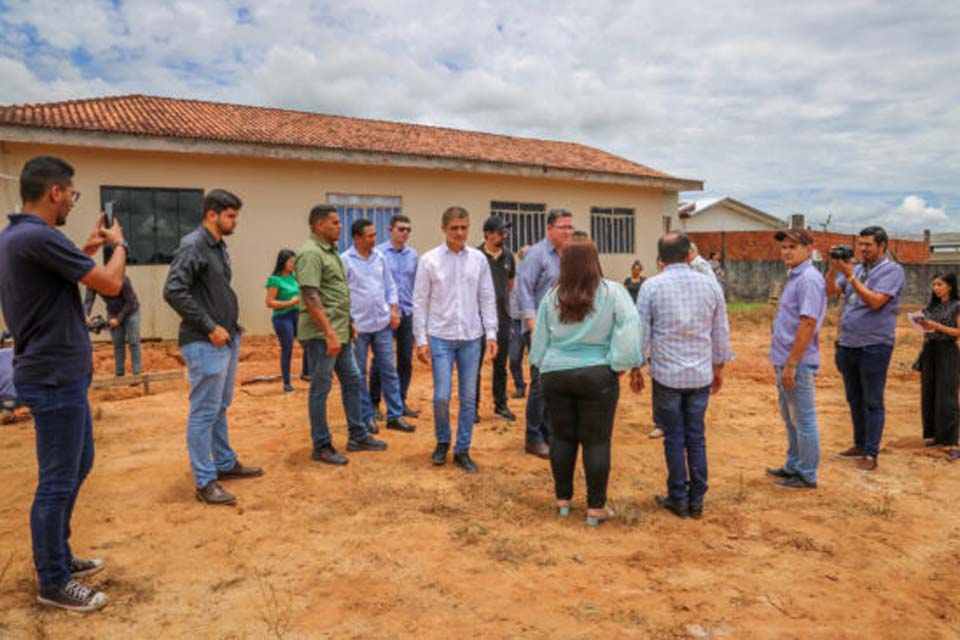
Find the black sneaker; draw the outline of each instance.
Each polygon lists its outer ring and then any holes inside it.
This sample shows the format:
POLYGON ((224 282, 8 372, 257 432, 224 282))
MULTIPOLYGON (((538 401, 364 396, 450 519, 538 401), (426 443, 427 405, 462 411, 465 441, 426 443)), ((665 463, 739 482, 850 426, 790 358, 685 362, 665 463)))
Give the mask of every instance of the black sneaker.
POLYGON ((108 597, 104 593, 89 588, 74 580, 70 580, 69 582, 56 589, 42 592, 37 595, 37 601, 41 604, 76 612, 91 612, 103 608, 108 602, 108 597))
POLYGON ((450 444, 448 443, 438 443, 432 455, 432 463, 437 466, 441 466, 445 464, 446 460, 446 456, 449 450, 450 444))
POLYGON ((517 389, 511 396, 511 398, 515 399, 519 399, 524 397, 525 395, 525 389, 517 389))
POLYGON ((776 481, 774 484, 780 487, 794 489, 817 489, 817 483, 809 483, 797 474, 796 476, 792 476, 776 481))
POLYGON ((396 430, 411 433, 417 430, 415 426, 405 421, 402 417, 399 417, 394 419, 389 420, 386 425, 386 428, 390 430, 396 430))
POLYGON ((366 427, 369 433, 374 434, 379 434, 379 428, 375 419, 371 419, 366 422, 366 427))
POLYGON ((311 456, 311 460, 322 462, 328 464, 341 466, 348 464, 348 458, 336 451, 332 445, 328 445, 318 449, 314 449, 311 456))
POLYGON ((373 405, 373 418, 376 420, 384 420, 384 415, 381 410, 379 404, 373 405))
POLYGON ((365 439, 359 440, 349 439, 346 447, 348 451, 385 451, 388 447, 386 442, 378 440, 369 435, 365 439))
POLYGON ((683 502, 683 503, 672 500, 668 497, 657 495, 656 498, 656 503, 661 507, 669 511, 679 518, 686 518, 689 514, 689 503, 683 502))
POLYGON ((405 405, 404 405, 402 413, 403 417, 407 417, 412 419, 416 419, 420 417, 420 412, 412 409, 405 405))
POLYGON ((494 413, 499 416, 510 422, 516 421, 516 415, 511 412, 508 407, 504 406, 496 408, 494 413))
POLYGON ((85 559, 73 557, 68 564, 69 570, 74 578, 80 578, 90 576, 95 574, 102 570, 104 566, 104 562, 101 558, 85 559))
POLYGON ((459 453, 455 453, 453 457, 455 464, 463 469, 465 472, 473 474, 478 472, 479 470, 477 466, 470 457, 468 451, 464 451, 459 453))
POLYGON ((766 475, 777 478, 784 479, 791 478, 795 476, 795 474, 788 471, 784 467, 775 468, 771 468, 767 467, 765 471, 766 475))

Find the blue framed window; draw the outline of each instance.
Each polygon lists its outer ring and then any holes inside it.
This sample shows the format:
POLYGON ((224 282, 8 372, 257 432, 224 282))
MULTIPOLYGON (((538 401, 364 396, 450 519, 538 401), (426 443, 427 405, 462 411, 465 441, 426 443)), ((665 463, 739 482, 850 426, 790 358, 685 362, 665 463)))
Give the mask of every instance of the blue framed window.
POLYGON ((601 254, 631 254, 635 252, 635 210, 630 208, 600 207, 591 207, 591 237, 601 254))
POLYGON ((499 217, 512 224, 508 238, 508 247, 513 253, 517 253, 522 246, 534 244, 545 237, 546 217, 546 203, 527 203, 496 201, 491 201, 490 214, 499 217))
POLYGON ((393 215, 401 213, 401 198, 394 196, 380 196, 337 194, 327 194, 327 204, 333 204, 337 209, 341 223, 341 233, 339 243, 339 251, 344 251, 352 246, 352 238, 350 228, 354 221, 362 218, 371 220, 376 228, 378 244, 384 242, 389 239, 389 221, 393 215))

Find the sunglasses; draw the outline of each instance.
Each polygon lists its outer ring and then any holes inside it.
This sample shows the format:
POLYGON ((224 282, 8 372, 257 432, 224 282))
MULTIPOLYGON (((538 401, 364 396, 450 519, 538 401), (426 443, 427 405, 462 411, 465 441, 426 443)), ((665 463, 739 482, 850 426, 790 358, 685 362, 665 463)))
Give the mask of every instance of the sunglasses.
POLYGON ((399 232, 404 233, 410 232, 412 228, 408 226, 403 227, 399 226, 397 226, 393 229, 399 232))

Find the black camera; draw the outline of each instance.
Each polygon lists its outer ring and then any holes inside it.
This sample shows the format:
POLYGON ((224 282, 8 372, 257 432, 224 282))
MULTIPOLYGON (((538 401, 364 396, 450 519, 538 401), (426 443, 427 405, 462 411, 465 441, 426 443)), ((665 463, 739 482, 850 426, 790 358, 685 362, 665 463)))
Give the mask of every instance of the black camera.
POLYGON ((104 329, 108 327, 108 322, 103 316, 98 314, 92 318, 88 326, 89 332, 99 335, 104 329))
POLYGON ((854 255, 854 251, 852 247, 848 245, 837 245, 839 246, 832 247, 829 252, 829 258, 847 262, 853 259, 854 255))

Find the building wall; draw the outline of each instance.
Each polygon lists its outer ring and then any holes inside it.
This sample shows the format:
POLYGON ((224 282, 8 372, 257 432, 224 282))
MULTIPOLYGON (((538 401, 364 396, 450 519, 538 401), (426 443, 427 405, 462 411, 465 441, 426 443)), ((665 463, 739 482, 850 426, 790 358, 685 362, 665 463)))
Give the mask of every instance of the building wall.
POLYGON ((689 218, 682 219, 681 223, 687 232, 716 231, 762 231, 779 228, 774 222, 765 222, 757 218, 743 214, 722 203, 705 212, 689 218))
MULTIPOLYGON (((307 211, 315 204, 325 202, 327 193, 401 196, 403 212, 412 218, 414 229, 410 242, 420 253, 442 242, 440 215, 450 204, 464 206, 471 214, 471 243, 477 244, 482 241, 481 222, 489 215, 490 200, 545 202, 548 208, 563 207, 573 212, 576 228, 590 230, 589 211, 591 206, 631 207, 636 210, 636 254, 602 255, 604 272, 616 280, 625 277, 634 258, 653 266, 663 217, 676 211, 678 194, 650 188, 433 170, 345 165, 277 159, 260 159, 192 154, 128 151, 0 142, 0 173, 16 177, 25 161, 36 154, 60 155, 76 168, 75 185, 83 194, 63 231, 77 243, 84 241, 99 214, 101 185, 208 189, 219 187, 233 191, 244 200, 236 234, 228 239, 233 265, 233 285, 240 299, 241 322, 253 333, 269 333, 272 329, 263 286, 280 248, 298 248, 307 236, 307 211)), ((142 335, 167 338, 175 336, 179 319, 162 299, 162 289, 168 266, 131 266, 127 269, 142 304, 142 335)), ((0 189, 0 207, 12 212, 19 204, 17 181, 3 180, 0 189)))

